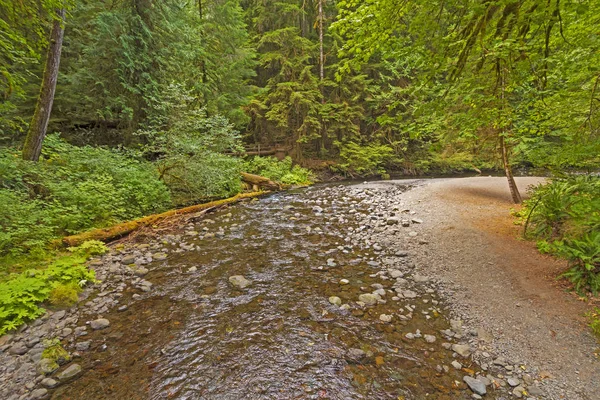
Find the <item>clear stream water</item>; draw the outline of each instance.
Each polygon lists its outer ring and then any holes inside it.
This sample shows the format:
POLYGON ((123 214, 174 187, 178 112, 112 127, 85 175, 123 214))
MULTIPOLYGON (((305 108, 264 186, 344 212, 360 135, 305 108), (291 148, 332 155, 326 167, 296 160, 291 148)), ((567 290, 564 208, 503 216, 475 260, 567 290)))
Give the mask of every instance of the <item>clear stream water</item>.
POLYGON ((380 270, 382 262, 407 267, 411 262, 410 257, 397 257, 345 239, 354 231, 369 213, 368 206, 347 187, 325 190, 321 187, 276 194, 223 209, 158 240, 168 251, 168 259, 151 263, 146 279, 154 283, 154 289, 137 301, 130 301, 135 289, 127 289, 121 303, 130 304, 125 312, 111 311, 106 317, 112 322, 109 330, 89 333, 93 348, 79 360, 85 371, 80 378, 53 391, 52 399, 447 399, 470 398, 471 393, 462 382, 463 372, 452 369, 447 374, 436 371, 436 365, 451 365, 451 352, 443 349, 441 335, 432 345, 421 339, 405 339, 406 332, 436 333, 449 326, 445 318, 431 311, 431 300, 439 300, 435 293, 422 292, 418 299, 391 301, 368 308, 341 309, 329 303, 329 296, 339 296, 343 302, 353 304, 361 293, 371 292, 373 283, 391 284, 371 275, 380 270), (396 314, 409 304, 416 305, 412 320, 384 323, 379 320, 380 314, 396 314), (227 279, 233 275, 243 275, 253 283, 244 290, 235 289, 227 279), (362 349, 368 356, 358 364, 346 355, 350 348, 362 349), (217 236, 201 238, 204 227, 217 236), (325 211, 316 215, 312 209, 317 203, 325 211), (342 278, 350 280, 348 285, 339 285, 342 278), (327 259, 334 259, 335 267, 328 266, 327 259), (428 320, 421 310, 428 312, 428 320))

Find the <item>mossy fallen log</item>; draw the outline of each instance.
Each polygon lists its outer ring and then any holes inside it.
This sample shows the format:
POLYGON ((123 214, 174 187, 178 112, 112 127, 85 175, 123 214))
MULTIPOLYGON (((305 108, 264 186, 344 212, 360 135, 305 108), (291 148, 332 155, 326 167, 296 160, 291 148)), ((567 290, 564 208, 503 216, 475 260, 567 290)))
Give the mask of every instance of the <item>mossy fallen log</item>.
POLYGON ((232 197, 207 203, 195 205, 179 209, 170 210, 163 213, 151 215, 134 220, 118 224, 110 227, 91 230, 57 240, 54 244, 58 247, 62 245, 67 246, 77 246, 88 240, 98 240, 106 242, 122 237, 140 228, 154 224, 167 218, 196 212, 237 202, 243 199, 252 198, 267 194, 268 192, 263 191, 259 192, 242 193, 232 197))
POLYGON ((251 187, 255 187, 266 190, 281 190, 281 185, 265 177, 257 175, 241 172, 242 181, 246 183, 251 187))

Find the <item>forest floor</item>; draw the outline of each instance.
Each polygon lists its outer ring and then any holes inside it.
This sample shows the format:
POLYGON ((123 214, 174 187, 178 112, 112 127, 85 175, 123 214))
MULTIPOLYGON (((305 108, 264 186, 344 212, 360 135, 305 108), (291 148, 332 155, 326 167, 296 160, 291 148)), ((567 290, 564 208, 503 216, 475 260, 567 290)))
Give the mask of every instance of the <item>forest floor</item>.
MULTIPOLYGON (((493 177, 478 177, 459 179, 434 179, 403 194, 403 207, 414 211, 424 219, 425 223, 412 226, 427 243, 423 246, 413 240, 418 267, 422 272, 448 284, 447 295, 452 299, 450 303, 454 313, 469 322, 469 326, 490 333, 493 337, 490 343, 493 353, 502 354, 514 363, 529 363, 536 367, 541 376, 555 382, 555 390, 566 399, 583 398, 600 399, 597 385, 600 378, 600 363, 598 359, 598 344, 587 327, 584 314, 591 306, 567 290, 567 285, 555 278, 566 268, 566 262, 538 253, 534 243, 520 239, 523 227, 516 225, 506 179, 493 177)), ((539 183, 542 178, 516 178, 522 194, 531 185, 539 183)), ((363 186, 381 186, 384 182, 368 184, 363 186)))

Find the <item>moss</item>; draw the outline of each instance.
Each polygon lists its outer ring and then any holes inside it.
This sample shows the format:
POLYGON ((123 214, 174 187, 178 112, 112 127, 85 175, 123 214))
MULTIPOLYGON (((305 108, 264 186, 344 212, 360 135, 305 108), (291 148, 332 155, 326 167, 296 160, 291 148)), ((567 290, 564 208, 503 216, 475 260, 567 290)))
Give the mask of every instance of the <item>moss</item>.
POLYGON ((71 360, 71 356, 65 348, 62 345, 59 339, 53 338, 55 339, 48 340, 44 342, 45 347, 42 353, 42 358, 47 359, 59 365, 63 365, 71 360))
POLYGON ((60 307, 69 307, 75 304, 78 300, 78 296, 82 289, 75 283, 66 283, 68 284, 59 283, 54 286, 49 295, 49 302, 53 305, 60 307))

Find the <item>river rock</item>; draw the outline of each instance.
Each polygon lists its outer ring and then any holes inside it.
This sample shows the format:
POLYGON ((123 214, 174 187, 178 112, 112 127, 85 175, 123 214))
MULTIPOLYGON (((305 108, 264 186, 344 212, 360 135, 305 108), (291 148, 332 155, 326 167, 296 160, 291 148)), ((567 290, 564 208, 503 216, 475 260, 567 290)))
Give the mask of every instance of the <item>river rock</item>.
POLYGON ((391 322, 392 318, 392 315, 385 314, 381 314, 379 318, 381 322, 391 322))
POLYGON ((247 287, 252 284, 252 282, 246 279, 244 276, 240 275, 237 275, 229 277, 229 282, 234 286, 240 289, 243 289, 247 287))
POLYGON ((463 380, 469 387, 473 392, 479 395, 485 395, 486 393, 486 388, 485 384, 477 379, 473 378, 469 376, 465 376, 464 375, 463 380))
POLYGON ((58 369, 59 365, 53 360, 47 358, 43 358, 38 362, 37 366, 37 370, 39 374, 43 375, 47 375, 52 373, 58 369))
POLYGON ((335 296, 331 296, 330 298, 329 296, 329 302, 332 304, 337 306, 341 306, 342 302, 342 301, 339 297, 335 296))
POLYGON ((93 330, 99 330, 104 329, 110 326, 110 322, 109 320, 104 318, 99 318, 101 319, 96 319, 98 320, 91 321, 90 326, 93 330))
POLYGON ((519 385, 521 383, 520 380, 514 377, 510 377, 507 379, 507 383, 512 387, 515 387, 519 385))
POLYGON ((55 380, 51 378, 45 378, 41 381, 41 385, 45 387, 46 388, 53 388, 57 386, 58 384, 59 383, 55 380))
POLYGON ((28 352, 28 349, 24 342, 18 342, 11 346, 9 350, 9 353, 13 355, 22 355, 28 352))
POLYGON ((30 398, 33 399, 42 399, 46 397, 48 393, 48 390, 44 388, 34 389, 30 394, 30 398))
POLYGON ((436 337, 433 335, 426 334, 425 333, 424 338, 427 343, 434 343, 436 341, 436 337))
POLYGON ((367 293, 365 294, 361 294, 359 297, 359 301, 363 302, 366 305, 376 305, 381 298, 378 294, 367 293))
POLYGON ((127 265, 134 264, 135 262, 136 257, 133 255, 129 255, 122 258, 121 263, 127 265))
POLYGON ((346 285, 350 283, 348 279, 341 279, 339 282, 340 285, 346 285))
POLYGON ((71 379, 75 377, 81 373, 82 371, 82 367, 78 364, 72 364, 63 371, 59 373, 56 377, 61 381, 66 381, 71 379))
POLYGON ((453 344, 452 346, 452 350, 458 354, 463 357, 467 357, 471 354, 471 350, 469 345, 457 344, 453 344))
POLYGON ((356 348, 352 348, 348 350, 346 354, 346 358, 349 362, 358 363, 365 359, 366 355, 366 354, 363 350, 356 348))

